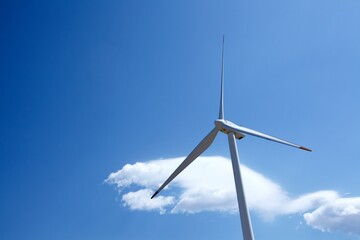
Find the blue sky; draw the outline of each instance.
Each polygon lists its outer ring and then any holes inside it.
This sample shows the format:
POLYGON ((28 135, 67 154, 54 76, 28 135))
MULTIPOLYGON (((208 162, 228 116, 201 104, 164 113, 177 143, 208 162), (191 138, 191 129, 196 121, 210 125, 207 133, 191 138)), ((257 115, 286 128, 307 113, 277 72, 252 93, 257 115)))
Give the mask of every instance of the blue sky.
MULTIPOLYGON (((0 3, 0 62, 0 108, 0 154, 0 239, 156 239, 242 239, 238 214, 225 211, 200 211, 196 213, 171 213, 172 206, 167 206, 165 214, 159 214, 159 209, 132 209, 124 201, 123 195, 143 188, 139 182, 124 186, 121 192, 113 185, 104 182, 110 174, 129 166, 154 160, 166 160, 186 156, 211 129, 218 112, 222 34, 226 36, 225 53, 225 117, 233 122, 304 145, 315 151, 308 153, 259 139, 248 137, 237 143, 242 164, 284 189, 290 199, 324 190, 336 192, 340 199, 350 199, 354 202, 348 206, 357 234, 344 229, 323 232, 306 223, 302 214, 314 212, 319 205, 305 211, 277 215, 271 220, 264 219, 259 211, 251 210, 255 239, 359 239, 360 213, 359 201, 360 193, 359 163, 360 81, 360 2, 356 0, 242 1, 39 1, 14 1, 0 3)), ((226 135, 220 135, 203 155, 229 157, 226 135)), ((175 186, 163 192, 162 197, 173 196, 177 199, 185 190, 175 186)))

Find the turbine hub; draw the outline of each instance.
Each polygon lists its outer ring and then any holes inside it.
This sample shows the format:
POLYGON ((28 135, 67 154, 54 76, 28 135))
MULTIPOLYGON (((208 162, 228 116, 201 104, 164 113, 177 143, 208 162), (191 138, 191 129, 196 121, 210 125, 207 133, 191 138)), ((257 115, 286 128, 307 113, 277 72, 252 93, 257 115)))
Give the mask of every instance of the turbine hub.
POLYGON ((214 121, 214 123, 217 129, 222 132, 226 134, 233 132, 235 136, 237 139, 241 139, 245 137, 245 135, 237 131, 234 131, 234 128, 231 126, 233 125, 237 126, 229 121, 222 119, 218 119, 214 121))

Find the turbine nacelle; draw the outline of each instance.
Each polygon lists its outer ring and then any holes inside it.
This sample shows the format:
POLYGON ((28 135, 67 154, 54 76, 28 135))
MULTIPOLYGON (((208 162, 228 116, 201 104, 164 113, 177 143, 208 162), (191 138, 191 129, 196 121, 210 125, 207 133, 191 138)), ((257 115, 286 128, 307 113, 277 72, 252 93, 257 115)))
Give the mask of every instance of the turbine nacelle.
POLYGON ((222 119, 218 119, 214 121, 214 123, 216 127, 216 129, 226 134, 233 132, 235 136, 237 139, 241 139, 245 137, 246 135, 238 131, 238 130, 236 129, 240 127, 229 121, 222 119))

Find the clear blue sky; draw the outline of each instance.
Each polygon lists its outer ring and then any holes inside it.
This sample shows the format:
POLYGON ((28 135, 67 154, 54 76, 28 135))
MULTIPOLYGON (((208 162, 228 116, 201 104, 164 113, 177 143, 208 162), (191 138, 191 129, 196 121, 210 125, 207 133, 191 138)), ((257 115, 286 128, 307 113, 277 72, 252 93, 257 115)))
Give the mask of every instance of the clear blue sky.
MULTIPOLYGON (((360 149, 359 144, 360 124, 360 4, 359 0, 235 1, 40 1, 12 1, 0 3, 0 164, 0 238, 9 240, 18 239, 155 239, 242 239, 238 215, 214 212, 203 212, 196 214, 160 214, 155 211, 134 211, 124 206, 120 195, 114 187, 104 183, 109 174, 120 169, 126 164, 187 155, 211 128, 218 113, 222 34, 226 35, 225 54, 225 116, 233 122, 290 140, 314 149, 313 153, 302 152, 280 145, 248 137, 238 143, 242 163, 278 183, 293 196, 321 190, 336 190, 341 196, 355 198, 360 196, 360 149)), ((256 239, 359 239, 358 235, 340 231, 323 232, 306 225, 301 215, 279 216, 272 221, 265 221, 256 214, 252 214, 255 235, 256 239)), ((205 154, 229 157, 226 136, 220 136, 205 154)))

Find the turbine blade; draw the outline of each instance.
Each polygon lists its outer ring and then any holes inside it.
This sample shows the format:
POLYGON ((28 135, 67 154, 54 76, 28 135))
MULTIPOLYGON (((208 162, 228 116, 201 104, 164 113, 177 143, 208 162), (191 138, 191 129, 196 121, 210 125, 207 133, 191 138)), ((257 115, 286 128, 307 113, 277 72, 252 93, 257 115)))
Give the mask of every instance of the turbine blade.
POLYGON ((239 126, 236 125, 231 127, 235 129, 234 130, 244 134, 247 134, 258 137, 268 140, 276 142, 290 146, 294 147, 311 152, 312 150, 307 148, 300 145, 295 144, 278 138, 262 133, 245 127, 239 126))
POLYGON ((220 101, 219 118, 220 119, 224 119, 224 87, 224 34, 223 37, 222 54, 222 59, 221 76, 221 86, 220 101))
POLYGON ((186 158, 177 168, 168 178, 153 195, 151 199, 153 198, 165 187, 180 173, 189 165, 202 153, 209 147, 215 138, 218 132, 218 131, 215 127, 195 148, 186 158))

